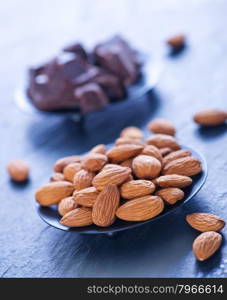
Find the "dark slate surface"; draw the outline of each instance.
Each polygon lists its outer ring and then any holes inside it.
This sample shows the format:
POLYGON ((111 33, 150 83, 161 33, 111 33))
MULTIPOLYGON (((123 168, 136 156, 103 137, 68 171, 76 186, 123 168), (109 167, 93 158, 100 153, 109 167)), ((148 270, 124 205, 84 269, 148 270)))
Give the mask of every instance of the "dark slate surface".
POLYGON ((16 3, 11 1, 1 5, 1 38, 0 125, 1 144, 0 149, 0 196, 0 277, 109 277, 122 276, 153 277, 226 277, 227 271, 226 242, 214 257, 203 263, 196 262, 191 250, 192 241, 199 234, 187 225, 184 220, 186 213, 201 211, 214 213, 225 218, 227 194, 226 180, 227 162, 226 146, 227 142, 226 126, 207 130, 199 129, 191 120, 193 113, 198 110, 207 107, 227 108, 226 102, 227 88, 226 81, 227 59, 226 11, 227 7, 226 1, 179 1, 135 1, 128 0, 122 1, 64 1, 64 7, 61 1, 48 1, 48 6, 38 2, 21 0, 16 3), (48 226, 38 216, 34 207, 33 193, 36 188, 47 181, 53 162, 61 156, 87 151, 92 144, 111 142, 125 125, 137 125, 145 129, 145 123, 154 117, 165 117, 174 122, 178 129, 178 137, 181 142, 201 151, 206 158, 209 166, 208 179, 204 187, 189 204, 166 218, 132 231, 125 232, 113 239, 103 236, 89 236, 63 232, 48 226), (98 113, 87 118, 83 124, 76 124, 72 120, 59 117, 44 117, 26 114, 18 110, 14 103, 14 93, 23 78, 24 71, 29 64, 38 62, 54 53, 62 44, 81 38, 88 46, 101 39, 115 32, 122 32, 136 45, 153 55, 155 59, 165 60, 165 70, 154 93, 133 105, 124 104, 108 110, 108 114, 98 113), (25 185, 16 185, 10 181, 5 171, 6 162, 14 157, 26 160, 31 166, 32 172, 30 181, 25 185), (180 56, 168 57, 163 42, 170 34, 183 31, 188 35, 188 47, 180 56))

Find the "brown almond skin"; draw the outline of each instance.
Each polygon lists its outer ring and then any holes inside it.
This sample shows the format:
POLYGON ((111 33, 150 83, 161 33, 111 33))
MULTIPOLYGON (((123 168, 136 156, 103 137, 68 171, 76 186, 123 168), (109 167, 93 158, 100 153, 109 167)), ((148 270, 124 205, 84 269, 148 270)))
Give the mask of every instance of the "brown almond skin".
POLYGON ((221 234, 218 233, 213 231, 207 231, 209 232, 204 232, 202 233, 194 240, 193 245, 193 252, 196 257, 199 261, 203 261, 207 259, 213 255, 220 247, 222 242, 222 238, 221 234))
POLYGON ((54 166, 53 168, 55 172, 63 172, 63 170, 68 164, 72 163, 79 162, 81 161, 81 157, 77 155, 72 155, 74 156, 69 156, 61 158, 55 162, 54 166))
POLYGON ((173 151, 171 148, 166 147, 164 148, 160 148, 159 150, 162 156, 163 157, 164 157, 173 151))
POLYGON ((24 161, 20 160, 13 160, 8 163, 7 170, 12 180, 18 182, 23 182, 27 180, 29 176, 29 166, 24 161))
POLYGON ((156 192, 156 195, 160 197, 167 203, 171 205, 175 204, 178 201, 182 200, 184 197, 184 193, 181 189, 177 188, 176 188, 170 187, 172 188, 168 188, 162 189, 156 192))
POLYGON ((45 185, 41 187, 36 191, 35 196, 36 200, 40 205, 44 206, 48 206, 52 205, 57 204, 63 199, 67 197, 72 195, 74 188, 73 184, 67 181, 58 181, 56 182, 52 182, 45 185))
POLYGON ((152 121, 148 124, 148 129, 152 132, 158 134, 164 134, 174 136, 176 132, 174 125, 170 122, 164 119, 156 119, 152 121))
POLYGON ((100 193, 97 198, 93 206, 92 215, 93 223, 97 225, 97 226, 106 227, 111 225, 115 220, 115 214, 120 202, 120 194, 118 189, 116 185, 109 184, 100 193))
POLYGON ((131 180, 121 185, 120 190, 121 197, 122 197, 125 199, 131 199, 148 195, 153 193, 155 189, 155 185, 150 181, 146 180, 131 180))
POLYGON ((106 152, 106 148, 104 144, 100 144, 98 145, 97 145, 90 150, 90 153, 94 153, 105 154, 106 152))
POLYGON ((50 181, 52 182, 59 181, 65 181, 65 179, 64 174, 58 172, 58 173, 51 174, 53 175, 50 177, 50 181))
POLYGON ((106 155, 98 153, 92 153, 85 156, 81 165, 82 167, 83 168, 89 171, 93 171, 95 172, 101 170, 105 164, 106 164, 108 160, 106 155))
POLYGON ((73 194, 73 200, 79 205, 87 207, 93 207, 94 203, 95 202, 97 197, 99 193, 96 189, 95 187, 88 187, 90 188, 83 189, 79 191, 75 191, 73 194))
POLYGON ((192 157, 183 157, 170 162, 164 166, 163 170, 163 174, 166 175, 175 174, 187 176, 193 176, 199 174, 202 170, 202 165, 200 161, 196 158, 192 157))
POLYGON ((119 135, 122 137, 133 139, 142 139, 144 135, 142 131, 138 128, 133 126, 129 126, 131 127, 128 127, 122 130, 121 134, 119 135))
POLYGON ((59 202, 58 207, 58 211, 61 216, 63 216, 70 211, 77 208, 78 206, 78 205, 73 199, 73 197, 68 197, 63 199, 59 202))
POLYGON ((188 186, 192 184, 192 180, 190 177, 181 175, 173 174, 171 175, 167 175, 161 176, 155 179, 155 184, 163 188, 174 187, 183 188, 188 186))
POLYGON ((111 162, 116 163, 124 161, 130 158, 134 157, 139 154, 140 154, 143 149, 143 146, 137 145, 133 145, 135 144, 130 145, 126 144, 128 145, 122 145, 115 147, 114 147, 108 151, 107 152, 107 156, 108 158, 111 162))
POLYGON ((131 173, 131 169, 129 168, 111 164, 109 164, 104 167, 102 171, 95 176, 92 182, 92 185, 99 191, 103 190, 106 185, 110 184, 114 184, 119 185, 128 180, 128 178, 131 173))
POLYGON ((179 158, 181 158, 185 157, 190 156, 192 155, 191 151, 187 150, 179 150, 177 151, 171 152, 170 154, 166 155, 163 159, 163 164, 165 165, 170 162, 179 158))
POLYGON ((95 173, 83 169, 81 170, 75 174, 74 179, 73 177, 73 182, 75 190, 81 190, 85 188, 91 187, 93 178, 95 177, 95 173))
POLYGON ((175 138, 169 135, 163 134, 156 134, 152 136, 147 140, 147 144, 149 145, 153 145, 157 147, 158 148, 169 148, 173 150, 178 150, 180 149, 180 145, 178 143, 175 138))
POLYGON ((155 178, 160 174, 161 168, 161 164, 159 160, 154 157, 145 155, 140 155, 135 158, 134 159, 132 164, 133 172, 136 176, 137 177, 141 179, 151 179, 155 178))
POLYGON ((163 157, 162 159, 162 154, 160 152, 158 148, 152 145, 146 145, 142 151, 141 154, 155 157, 157 159, 162 163, 163 157))
POLYGON ((76 173, 80 171, 82 167, 81 168, 81 163, 79 162, 75 162, 77 163, 71 163, 66 166, 63 171, 64 177, 67 180, 71 182, 73 182, 73 179, 76 173))
POLYGON ((182 49, 185 45, 185 35, 183 34, 179 34, 175 35, 169 38, 166 42, 169 46, 171 46, 173 50, 178 50, 182 49))
POLYGON ((124 167, 132 168, 132 166, 133 158, 129 158, 131 159, 128 159, 122 162, 120 165, 124 167))
POLYGON ((206 109, 196 113, 193 118, 196 123, 202 126, 216 126, 224 124, 226 119, 227 119, 227 112, 221 110, 215 109, 206 109))
POLYGON ((71 227, 81 227, 88 226, 92 224, 93 224, 92 217, 92 211, 90 208, 84 207, 79 207, 65 214, 61 220, 60 219, 60 223, 66 226, 71 227))
POLYGON ((145 145, 144 142, 140 141, 142 140, 137 139, 133 139, 125 137, 121 137, 119 138, 115 141, 115 145, 118 146, 128 144, 133 144, 143 146, 145 145))
POLYGON ((225 225, 225 221, 219 217, 215 215, 208 213, 193 213, 186 216, 186 220, 189 225, 195 229, 202 232, 212 231, 216 231, 217 232, 223 229, 225 225))
POLYGON ((162 199, 160 197, 156 196, 152 196, 148 195, 148 196, 141 197, 128 201, 122 205, 118 208, 116 214, 118 218, 123 220, 130 221, 144 221, 153 218, 158 215, 163 211, 164 207, 164 203, 162 199))

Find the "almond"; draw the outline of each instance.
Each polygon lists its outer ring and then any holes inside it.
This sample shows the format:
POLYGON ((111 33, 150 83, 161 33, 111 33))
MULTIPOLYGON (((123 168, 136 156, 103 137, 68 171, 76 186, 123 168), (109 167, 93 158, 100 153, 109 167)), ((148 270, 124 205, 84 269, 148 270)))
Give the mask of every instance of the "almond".
POLYGON ((148 195, 143 197, 137 198, 129 201, 120 206, 117 210, 116 214, 118 218, 123 220, 130 221, 144 221, 153 218, 158 215, 163 211, 164 207, 164 203, 162 199, 160 197, 156 196, 152 196, 148 195))
POLYGON ((90 150, 90 153, 94 153, 105 154, 106 152, 106 148, 104 144, 100 144, 94 147, 90 150))
POLYGON ((132 168, 132 166, 133 158, 129 158, 131 159, 128 159, 124 161, 120 164, 121 166, 126 167, 132 168))
POLYGON ((181 34, 177 34, 179 35, 176 35, 172 37, 167 40, 167 44, 173 48, 175 50, 179 50, 184 47, 185 43, 185 35, 181 34))
POLYGON ((27 164, 24 161, 20 160, 13 160, 9 162, 7 168, 9 174, 12 180, 16 181, 17 182, 23 182, 27 180, 29 176, 29 168, 27 164))
POLYGON ((161 176, 155 179, 155 184, 157 184, 159 186, 164 188, 173 187, 183 188, 188 186, 192 184, 192 180, 190 177, 181 175, 171 174, 173 175, 167 175, 161 176))
POLYGON ((191 157, 184 157, 170 162, 166 165, 164 166, 163 170, 163 174, 166 175, 174 174, 188 176, 192 176, 197 174, 201 172, 202 171, 202 167, 201 163, 197 158, 191 157))
POLYGON ((163 134, 156 134, 152 136, 147 140, 147 144, 150 144, 156 146, 158 148, 165 148, 167 147, 173 150, 178 150, 180 149, 180 145, 178 143, 175 138, 169 135, 163 134))
POLYGON ((156 178, 159 174, 161 170, 161 164, 159 160, 151 156, 144 155, 140 155, 135 158, 134 159, 132 165, 134 174, 139 178, 144 179, 151 179, 156 178))
POLYGON ((73 197, 68 197, 63 199, 59 202, 58 207, 58 211, 61 216, 63 216, 70 211, 77 208, 78 206, 78 205, 73 199, 73 197))
POLYGON ((83 168, 89 171, 97 171, 101 170, 106 163, 107 163, 107 156, 99 153, 92 153, 85 156, 81 165, 82 167, 83 168))
POLYGON ((168 188, 162 189, 156 192, 156 195, 160 197, 166 202, 169 204, 174 204, 178 201, 183 199, 184 197, 184 193, 181 189, 177 188, 169 187, 171 188, 168 188))
POLYGON ((203 261, 207 259, 213 255, 220 247, 222 242, 222 238, 221 234, 218 233, 213 231, 210 231, 202 233, 194 240, 193 245, 193 251, 196 257, 199 261, 203 261))
POLYGON ((179 150, 177 151, 171 152, 171 153, 165 156, 163 160, 163 164, 165 165, 170 162, 179 158, 190 156, 192 155, 191 151, 187 150, 179 150))
POLYGON ((211 231, 220 231, 225 225, 225 221, 219 217, 215 215, 208 213, 193 213, 186 216, 186 220, 188 223, 190 225, 195 229, 202 232, 211 231))
POLYGON ((98 174, 95 176, 92 183, 94 187, 96 187, 97 190, 103 190, 105 186, 112 183, 113 184, 117 184, 117 185, 121 184, 126 181, 131 173, 131 169, 124 167, 116 165, 110 165, 112 164, 105 166, 103 170, 98 174))
POLYGON ((115 142, 115 145, 118 146, 128 144, 133 144, 137 145, 144 146, 144 142, 142 142, 142 141, 138 139, 134 139, 121 137, 122 138, 118 138, 115 142))
POLYGON ((63 171, 64 176, 66 180, 73 182, 73 179, 76 173, 80 171, 82 167, 81 168, 81 163, 77 162, 75 163, 71 163, 66 166, 63 171))
POLYGON ((193 118, 196 123, 203 126, 215 126, 219 125, 224 124, 226 119, 227 119, 227 112, 221 110, 215 109, 206 109, 196 113, 193 118))
POLYGON ((95 187, 88 187, 90 188, 86 188, 79 191, 75 191, 73 194, 73 198, 76 203, 82 206, 88 207, 92 207, 99 193, 98 192, 95 187))
POLYGON ((83 169, 76 173, 76 175, 74 177, 73 181, 75 189, 76 190, 82 190, 82 189, 90 187, 92 185, 92 181, 95 176, 95 173, 94 173, 83 169))
POLYGON ((51 183, 52 182, 59 181, 65 181, 65 178, 63 174, 58 172, 54 173, 50 178, 51 183))
POLYGON ((61 158, 55 162, 54 167, 54 171, 57 172, 63 172, 63 170, 68 164, 72 163, 79 162, 81 161, 81 157, 77 155, 72 155, 74 156, 70 156, 61 158))
POLYGON ((138 128, 133 126, 129 126, 131 127, 128 127, 122 130, 121 134, 119 135, 122 137, 133 139, 142 139, 144 135, 142 131, 138 128))
POLYGON ((87 226, 93 224, 92 219, 92 211, 90 208, 84 207, 79 207, 65 214, 61 220, 60 219, 60 223, 66 226, 71 227, 80 227, 87 226))
POLYGON ((115 213, 119 205, 120 199, 120 195, 117 186, 115 185, 110 184, 105 187, 100 193, 97 198, 94 204, 92 212, 92 217, 94 224, 95 224, 102 227, 106 227, 111 225, 115 220, 115 213))
POLYGON ((152 121, 148 124, 148 129, 152 132, 156 133, 157 134, 165 134, 169 135, 174 136, 176 131, 175 128, 172 123, 164 119, 156 119, 152 121))
POLYGON ((148 195, 153 193, 155 189, 155 188, 154 184, 150 181, 146 180, 131 180, 131 181, 124 183, 120 188, 120 192, 121 196, 125 199, 131 199, 148 195))
POLYGON ((152 145, 148 145, 142 150, 141 154, 155 157, 157 159, 162 163, 162 156, 158 148, 152 145))
POLYGON ((159 150, 162 156, 163 157, 164 157, 173 151, 171 148, 166 147, 164 148, 160 148, 159 150))
POLYGON ((137 155, 142 152, 143 147, 139 145, 135 145, 131 144, 133 145, 123 145, 115 147, 114 147, 108 151, 107 150, 107 155, 110 160, 110 161, 115 162, 115 163, 124 161, 137 155))
POLYGON ((49 206, 54 204, 58 204, 61 200, 67 197, 72 195, 74 188, 73 184, 69 182, 65 181, 55 181, 57 182, 52 182, 45 185, 41 187, 36 191, 35 196, 36 200, 40 205, 45 206, 49 206))

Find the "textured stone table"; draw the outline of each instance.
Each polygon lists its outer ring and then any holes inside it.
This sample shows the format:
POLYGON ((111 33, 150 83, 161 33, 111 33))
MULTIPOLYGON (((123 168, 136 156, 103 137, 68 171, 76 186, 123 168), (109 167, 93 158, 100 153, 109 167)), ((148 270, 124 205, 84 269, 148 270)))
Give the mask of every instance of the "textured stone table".
MULTIPOLYGON (((226 74, 227 66, 226 1, 179 1, 157 1, 143 0, 105 1, 101 0, 89 1, 55 1, 28 1, 8 1, 1 5, 1 38, 0 59, 1 63, 0 100, 0 175, 0 277, 115 277, 119 276, 152 277, 225 277, 227 273, 227 248, 226 243, 213 258, 203 263, 196 262, 191 250, 192 242, 198 233, 185 223, 185 215, 190 212, 204 211, 211 212, 226 218, 227 186, 226 182, 227 168, 227 125, 207 130, 198 128, 191 120, 194 111, 208 107, 227 108, 227 96, 226 74), (181 142, 201 151, 207 159, 209 170, 207 182, 197 196, 181 209, 163 219, 135 230, 124 232, 113 239, 103 236, 89 236, 63 232, 48 226, 38 216, 34 207, 33 193, 36 188, 47 181, 53 162, 61 156, 84 152, 97 143, 110 143, 125 125, 136 125, 144 129, 147 122, 154 117, 165 117, 175 123, 178 129, 178 137, 181 142), (152 55, 153 59, 163 59, 165 63, 165 70, 154 93, 132 106, 127 104, 107 110, 107 116, 97 113, 86 118, 83 123, 77 124, 67 118, 24 114, 14 105, 14 93, 23 80, 23 76, 28 65, 41 61, 56 52, 65 43, 80 39, 88 46, 116 32, 120 32, 136 45, 152 55), (15 158, 25 159, 32 167, 31 180, 27 185, 16 185, 10 181, 5 171, 6 161, 15 158), (181 55, 168 58, 164 42, 167 37, 178 32, 185 32, 188 37, 188 47, 181 55)), ((226 237, 226 229, 222 232, 226 237)))

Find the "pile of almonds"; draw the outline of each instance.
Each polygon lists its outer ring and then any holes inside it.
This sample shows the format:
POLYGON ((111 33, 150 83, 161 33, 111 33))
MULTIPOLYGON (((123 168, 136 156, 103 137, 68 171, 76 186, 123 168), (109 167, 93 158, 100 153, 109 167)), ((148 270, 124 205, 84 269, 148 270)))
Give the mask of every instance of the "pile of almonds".
POLYGON ((43 206, 48 206, 57 204, 59 213, 62 217, 60 223, 66 226, 73 227, 87 226, 93 224, 103 227, 111 226, 117 218, 127 221, 143 221, 153 218, 161 213, 167 205, 172 205, 184 198, 184 188, 192 184, 192 177, 202 171, 201 161, 192 156, 191 151, 182 149, 175 137, 175 127, 170 123, 162 119, 156 119, 147 126, 154 133, 146 141, 140 128, 132 127, 124 128, 112 149, 106 149, 104 145, 96 145, 87 155, 66 157, 57 161, 54 166, 54 173, 51 178, 51 182, 43 186, 36 191, 35 197, 38 203, 43 206))

